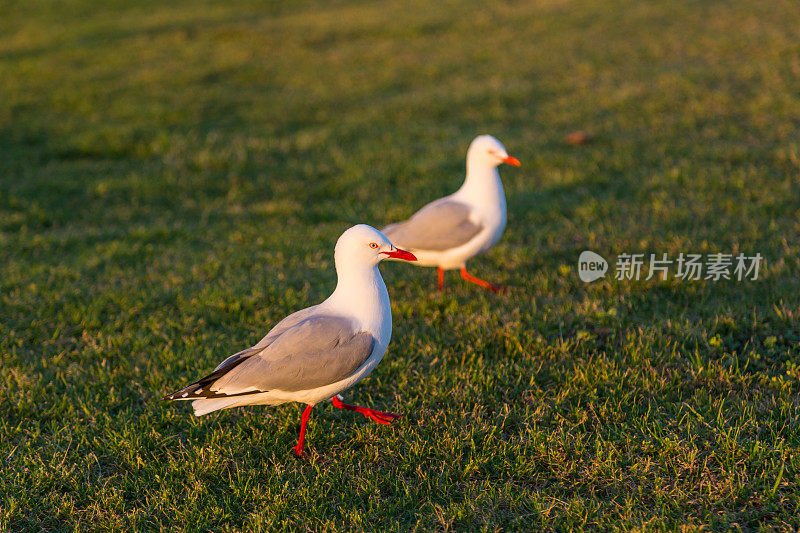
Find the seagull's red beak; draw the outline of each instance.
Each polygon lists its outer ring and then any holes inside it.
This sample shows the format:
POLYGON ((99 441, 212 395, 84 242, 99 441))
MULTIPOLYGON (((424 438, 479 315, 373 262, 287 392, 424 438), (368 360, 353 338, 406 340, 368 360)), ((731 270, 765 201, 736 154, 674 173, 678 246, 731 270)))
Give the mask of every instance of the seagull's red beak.
POLYGON ((416 256, 409 252, 398 248, 396 248, 392 251, 389 252, 383 251, 379 253, 384 254, 391 258, 409 261, 417 261, 416 256))
POLYGON ((503 162, 517 167, 521 166, 520 162, 517 158, 510 156, 507 157, 502 159, 503 162))

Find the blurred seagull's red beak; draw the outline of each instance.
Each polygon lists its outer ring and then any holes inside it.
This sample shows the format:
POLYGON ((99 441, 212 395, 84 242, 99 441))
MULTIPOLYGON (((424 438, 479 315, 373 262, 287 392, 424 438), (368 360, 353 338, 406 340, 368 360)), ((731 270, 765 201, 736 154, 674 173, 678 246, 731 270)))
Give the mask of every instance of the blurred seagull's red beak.
POLYGON ((384 254, 391 258, 409 261, 417 261, 416 256, 409 252, 398 248, 396 248, 392 251, 389 252, 383 251, 379 253, 384 254))
POLYGON ((517 167, 521 166, 520 162, 517 158, 510 156, 507 157, 502 159, 503 162, 517 167))

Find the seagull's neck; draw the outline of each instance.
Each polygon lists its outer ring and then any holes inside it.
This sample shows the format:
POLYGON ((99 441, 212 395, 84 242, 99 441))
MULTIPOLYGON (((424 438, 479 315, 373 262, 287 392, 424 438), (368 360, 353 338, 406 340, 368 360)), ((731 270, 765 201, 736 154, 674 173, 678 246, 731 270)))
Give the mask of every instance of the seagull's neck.
POLYGON ((381 337, 385 336, 388 344, 388 337, 391 333, 391 312, 387 288, 378 269, 377 265, 368 265, 340 264, 340 260, 335 262, 338 278, 337 287, 330 297, 323 303, 326 307, 352 317, 361 323, 362 327, 381 337))
POLYGON ((465 180, 461 188, 453 195, 475 206, 486 205, 496 205, 501 204, 504 212, 505 208, 505 196, 502 184, 496 166, 487 164, 481 161, 473 161, 468 158, 467 163, 467 170, 465 180))

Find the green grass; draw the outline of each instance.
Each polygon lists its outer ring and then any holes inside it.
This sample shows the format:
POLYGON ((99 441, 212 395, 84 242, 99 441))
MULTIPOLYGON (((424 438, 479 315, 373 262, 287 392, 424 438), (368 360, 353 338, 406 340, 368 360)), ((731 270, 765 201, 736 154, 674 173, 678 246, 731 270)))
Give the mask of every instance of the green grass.
POLYGON ((415 530, 661 529, 800 529, 800 242, 800 10, 794 0, 622 2, 381 2, 13 1, 3 3, 0 29, 0 530, 415 530), (388 263, 382 267, 392 298, 395 336, 377 371, 346 395, 351 402, 406 414, 390 428, 320 404, 313 413, 308 441, 316 459, 304 463, 290 453, 299 429, 299 406, 238 409, 195 419, 186 404, 165 404, 159 397, 212 369, 225 356, 256 341, 282 316, 323 299, 333 288, 332 245, 349 224, 391 222, 460 185, 469 140, 483 131, 497 135, 524 166, 501 169, 509 203, 509 226, 498 247, 470 264, 474 274, 513 287, 506 295, 487 294, 449 274, 446 295, 434 296, 435 271, 388 263), (580 282, 576 260, 584 248, 602 253, 759 252, 768 260, 758 282, 580 282), (595 139, 587 146, 567 146, 562 137, 574 129, 586 129, 595 139))

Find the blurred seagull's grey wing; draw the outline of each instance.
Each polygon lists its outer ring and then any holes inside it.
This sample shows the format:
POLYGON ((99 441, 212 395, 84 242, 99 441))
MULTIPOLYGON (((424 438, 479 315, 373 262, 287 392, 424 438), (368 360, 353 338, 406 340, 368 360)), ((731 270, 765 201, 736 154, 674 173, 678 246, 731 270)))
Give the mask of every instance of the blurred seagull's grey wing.
POLYGON ((348 318, 329 316, 312 316, 283 331, 267 346, 260 349, 255 347, 228 358, 228 363, 199 381, 166 397, 176 399, 222 398, 267 392, 276 389, 289 392, 312 389, 337 382, 354 374, 371 356, 376 341, 370 333, 356 330, 348 318))
POLYGON ((382 231, 392 242, 395 246, 413 250, 432 250, 439 251, 452 249, 467 243, 479 233, 483 228, 482 224, 474 222, 470 218, 471 208, 467 205, 444 197, 425 206, 407 220, 387 226, 382 231))

